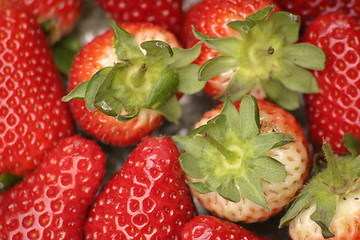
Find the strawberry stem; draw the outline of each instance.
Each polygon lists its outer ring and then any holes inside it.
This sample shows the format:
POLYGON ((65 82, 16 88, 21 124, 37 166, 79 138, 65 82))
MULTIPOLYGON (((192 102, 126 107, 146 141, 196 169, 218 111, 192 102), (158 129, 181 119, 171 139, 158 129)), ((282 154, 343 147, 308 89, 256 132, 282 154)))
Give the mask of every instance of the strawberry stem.
POLYGON ((225 147, 218 141, 207 133, 203 133, 202 136, 220 152, 225 158, 231 162, 237 162, 238 160, 238 159, 237 155, 229 150, 225 147))
POLYGON ((133 86, 137 88, 140 87, 141 87, 145 80, 145 77, 144 77, 147 71, 147 66, 144 62, 140 67, 137 72, 132 75, 131 80, 133 84, 133 86))

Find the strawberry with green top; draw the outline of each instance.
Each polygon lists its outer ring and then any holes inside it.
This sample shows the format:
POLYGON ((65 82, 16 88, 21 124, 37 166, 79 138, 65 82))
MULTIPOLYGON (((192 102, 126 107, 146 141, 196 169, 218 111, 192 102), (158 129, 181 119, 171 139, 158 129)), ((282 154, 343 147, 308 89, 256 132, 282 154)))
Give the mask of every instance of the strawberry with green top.
POLYGON ((344 143, 350 154, 339 156, 334 155, 328 142, 324 142, 322 149, 327 163, 327 168, 315 175, 303 189, 287 210, 280 222, 280 226, 289 225, 289 232, 292 239, 302 240, 303 239, 321 240, 326 239, 336 240, 349 239, 360 239, 360 193, 359 189, 360 165, 360 140, 351 134, 345 134, 344 139, 344 143))
POLYGON ((114 24, 113 29, 97 37, 82 48, 74 61, 68 84, 70 93, 62 99, 69 101, 74 116, 82 129, 87 133, 106 143, 122 146, 135 144, 142 138, 148 135, 160 125, 164 116, 168 121, 176 123, 181 115, 181 108, 177 97, 182 94, 190 94, 201 90, 205 84, 197 79, 198 66, 190 63, 198 56, 200 49, 200 44, 190 49, 182 49, 176 38, 173 34, 159 26, 148 23, 127 23, 120 27, 114 24))
POLYGON ((207 112, 188 136, 174 136, 174 140, 180 144, 185 151, 180 158, 180 163, 187 176, 187 180, 193 194, 205 208, 220 217, 236 222, 254 222, 265 221, 279 212, 296 196, 297 192, 301 189, 309 174, 311 160, 306 140, 301 127, 293 116, 278 106, 264 100, 256 100, 253 96, 245 95, 240 104, 233 105, 227 100, 224 106, 220 105, 211 111, 207 112))
POLYGON ((313 93, 319 91, 316 79, 310 70, 323 70, 325 63, 325 54, 320 48, 308 43, 297 43, 299 38, 300 18, 296 15, 287 12, 279 11, 273 12, 275 5, 269 5, 246 17, 243 21, 235 21, 228 23, 227 27, 237 33, 222 37, 202 34, 201 29, 194 28, 194 35, 209 47, 217 51, 217 54, 208 54, 208 51, 202 51, 196 63, 201 65, 199 76, 200 80, 208 81, 204 91, 213 98, 222 101, 229 96, 234 102, 249 93, 259 98, 264 98, 288 110, 296 110, 300 105, 300 93, 313 93))

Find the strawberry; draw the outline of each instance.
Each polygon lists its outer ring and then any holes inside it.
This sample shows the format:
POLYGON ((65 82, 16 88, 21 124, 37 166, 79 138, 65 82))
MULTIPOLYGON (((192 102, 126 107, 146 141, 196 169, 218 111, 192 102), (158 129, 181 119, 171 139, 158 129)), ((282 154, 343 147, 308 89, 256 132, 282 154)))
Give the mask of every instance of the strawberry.
POLYGON ((319 17, 310 24, 304 36, 303 41, 316 45, 324 50, 327 56, 326 68, 322 71, 315 71, 314 74, 317 79, 320 90, 319 93, 305 95, 305 101, 310 139, 314 145, 315 151, 319 151, 324 138, 330 144, 335 154, 341 154, 347 151, 342 142, 344 133, 351 133, 360 138, 360 57, 360 27, 354 20, 342 13, 332 13, 319 17))
POLYGON ((351 134, 344 134, 344 145, 349 149, 349 154, 338 156, 334 155, 328 142, 325 141, 322 148, 327 164, 326 168, 311 178, 310 182, 302 189, 300 193, 287 210, 280 222, 281 227, 289 224, 289 233, 292 239, 302 240, 303 239, 319 240, 328 239, 334 240, 351 239, 360 239, 360 206, 359 202, 360 196, 359 186, 360 168, 360 140, 351 134))
POLYGON ((262 238, 256 235, 252 232, 241 226, 228 221, 223 220, 215 217, 207 215, 197 216, 185 225, 182 231, 181 240, 213 240, 217 239, 228 240, 232 239, 243 240, 267 240, 264 238, 262 238))
POLYGON ((115 23, 113 29, 97 37, 81 49, 74 61, 70 74, 68 86, 70 93, 63 99, 67 101, 71 100, 70 105, 75 118, 83 130, 90 135, 106 143, 123 146, 136 144, 140 139, 154 131, 162 123, 163 117, 172 122, 177 122, 181 114, 181 109, 176 97, 177 93, 192 93, 201 90, 204 84, 198 81, 197 76, 198 66, 190 63, 198 56, 200 49, 200 44, 191 49, 181 49, 175 36, 161 27, 150 23, 128 23, 118 27, 115 23), (169 44, 175 47, 170 48, 169 44))
POLYGON ((281 108, 264 100, 256 100, 252 95, 245 95, 240 104, 234 105, 228 101, 205 113, 202 119, 196 124, 196 128, 186 136, 173 136, 174 140, 180 144, 185 151, 180 158, 180 163, 187 176, 188 183, 193 194, 204 208, 218 216, 234 222, 245 222, 249 223, 264 221, 278 213, 293 199, 308 177, 311 163, 307 143, 300 125, 292 115, 281 108))
POLYGON ((62 80, 53 62, 50 50, 47 45, 45 37, 35 19, 26 10, 11 7, 0 10, 0 154, 0 174, 9 173, 21 176, 31 172, 39 163, 46 152, 54 146, 60 139, 74 134, 74 125, 69 108, 61 99, 65 93, 62 80))
MULTIPOLYGON (((188 19, 185 23, 185 36, 189 36, 190 26, 194 25, 194 36, 203 41, 205 45, 196 61, 201 67, 199 74, 200 80, 208 81, 203 91, 215 100, 222 101, 229 96, 235 102, 248 93, 262 99, 266 99, 288 110, 294 110, 300 107, 300 98, 299 93, 312 93, 318 91, 315 77, 308 69, 323 70, 325 62, 325 56, 322 50, 308 43, 297 43, 299 35, 300 23, 300 18, 288 12, 277 11, 276 6, 267 1, 233 1, 205 0, 189 11, 188 19), (238 11, 236 15, 241 17, 232 17, 236 9, 242 9, 246 11, 238 11), (225 10, 218 5, 225 3, 225 10), (213 26, 214 21, 221 23, 213 26), (222 13, 213 15, 214 11, 222 13), (229 21, 234 19, 238 21, 229 21), (194 20, 198 22, 193 24, 194 20), (205 17, 197 17, 200 15, 205 17)), ((190 37, 189 44, 194 42, 190 37)))
POLYGON ((71 136, 60 141, 49 153, 35 171, 30 174, 22 181, 9 190, 0 195, 0 240, 16 239, 82 239, 84 226, 88 209, 101 183, 105 170, 105 155, 99 146, 94 142, 83 138, 79 136, 71 136))
POLYGON ((9 6, 14 6, 26 8, 29 11, 36 16, 38 23, 40 23, 47 34, 48 37, 48 41, 52 44, 59 40, 63 36, 71 32, 80 16, 81 9, 83 0, 44 0, 38 1, 16 0, 0 0, 0 9, 9 6))
POLYGON ((102 191, 96 199, 93 207, 90 212, 85 228, 85 239, 175 239, 179 239, 182 227, 195 216, 195 210, 190 192, 185 182, 185 176, 181 169, 178 161, 179 153, 177 147, 171 139, 170 137, 146 137, 136 146, 123 166, 107 183, 102 191))
POLYGON ((301 16, 304 27, 308 26, 316 17, 323 15, 334 12, 342 12, 349 16, 355 18, 360 24, 360 2, 357 0, 351 0, 347 1, 341 0, 310 0, 312 1, 304 0, 277 0, 278 4, 284 9, 300 16, 301 16))
POLYGON ((113 19, 119 24, 126 22, 148 22, 157 24, 172 32, 177 35, 179 35, 181 29, 183 16, 182 5, 182 0, 159 0, 155 1, 147 0, 139 0, 135 1, 131 0, 96 0, 99 6, 113 19))

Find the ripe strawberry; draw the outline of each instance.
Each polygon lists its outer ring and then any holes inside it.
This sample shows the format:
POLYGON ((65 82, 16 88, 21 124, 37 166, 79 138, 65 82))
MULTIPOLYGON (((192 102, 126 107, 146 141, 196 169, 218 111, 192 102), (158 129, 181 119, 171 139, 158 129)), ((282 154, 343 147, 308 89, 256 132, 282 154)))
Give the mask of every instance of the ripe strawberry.
POLYGON ((0 239, 4 240, 21 239, 40 239, 44 240, 51 239, 82 239, 84 226, 88 209, 101 183, 105 170, 105 156, 100 147, 94 142, 78 136, 73 136, 61 140, 49 153, 35 171, 30 174, 22 181, 9 190, 0 195, 0 239))
POLYGON ((58 73, 52 59, 51 53, 47 45, 45 37, 35 19, 25 10, 10 7, 0 10, 0 154, 0 175, 7 173, 22 175, 29 173, 39 164, 45 153, 61 139, 74 134, 74 124, 68 106, 60 100, 64 94, 63 82, 58 73))
POLYGON ((299 93, 310 93, 318 91, 315 78, 308 69, 323 70, 325 61, 325 56, 321 49, 307 43, 297 43, 300 26, 300 18, 290 13, 278 11, 274 12, 278 8, 269 1, 238 1, 206 0, 196 5, 190 10, 185 22, 184 34, 188 39, 188 46, 194 43, 193 38, 189 37, 192 24, 194 28, 194 36, 206 43, 195 63, 202 65, 199 75, 200 80, 208 80, 204 90, 208 95, 214 99, 221 101, 228 97, 235 102, 248 93, 262 99, 265 98, 286 109, 291 110, 297 109, 300 105, 299 93), (219 24, 213 25, 214 21, 219 24))
POLYGON ((159 0, 155 1, 147 0, 139 0, 135 1, 131 0, 96 0, 99 6, 113 19, 119 24, 126 22, 148 22, 152 23, 157 24, 174 33, 178 35, 180 32, 182 24, 183 13, 182 8, 182 0, 159 0))
POLYGON ((29 11, 36 16, 38 23, 40 23, 47 34, 49 42, 54 43, 60 39, 63 36, 71 32, 75 25, 80 15, 83 0, 43 0, 39 1, 15 0, 0 0, 0 9, 9 6, 13 6, 26 8, 29 11))
POLYGON ((186 151, 180 156, 180 163, 187 176, 188 183, 194 196, 199 199, 201 205, 218 216, 234 222, 240 221, 249 223, 254 222, 265 221, 282 210, 294 197, 307 179, 309 173, 311 161, 306 140, 300 126, 292 115, 281 108, 264 100, 256 100, 253 96, 245 95, 240 104, 235 106, 227 101, 224 106, 220 105, 204 114, 203 118, 196 124, 196 128, 187 136, 175 136, 174 138, 186 151), (236 109, 239 108, 240 115, 236 109))
POLYGON ((360 2, 357 0, 351 0, 347 1, 341 0, 310 0, 312 1, 304 0, 277 0, 278 4, 284 9, 298 15, 302 18, 303 25, 307 26, 317 17, 323 15, 334 12, 342 12, 349 16, 355 18, 360 24, 360 2))
POLYGON ((185 225, 182 231, 181 240, 213 240, 217 239, 228 240, 232 239, 241 240, 266 240, 265 238, 261 238, 245 228, 231 222, 227 221, 208 215, 202 216, 197 216, 185 225))
POLYGON ((179 239, 182 227, 195 216, 195 210, 189 189, 185 182, 185 176, 181 169, 178 161, 179 153, 177 148, 173 141, 168 137, 145 137, 133 151, 119 172, 114 175, 109 181, 97 198, 88 218, 85 229, 85 239, 151 239, 179 239))
POLYGON ((360 196, 359 186, 360 168, 360 140, 353 135, 347 133, 344 137, 345 144, 351 154, 340 156, 335 156, 328 142, 323 143, 323 152, 328 164, 327 168, 314 176, 308 184, 303 188, 298 196, 292 203, 280 222, 280 227, 289 224, 289 232, 292 239, 302 240, 303 239, 320 240, 327 239, 331 240, 356 239, 360 239, 360 206, 359 202, 360 196))
POLYGON ((318 46, 324 50, 327 56, 326 68, 322 71, 315 71, 314 74, 317 79, 320 90, 320 93, 306 95, 305 98, 310 137, 318 152, 324 139, 329 142, 335 154, 340 154, 347 151, 342 142, 344 133, 351 133, 360 138, 360 50, 360 26, 356 24, 354 20, 342 13, 332 13, 320 17, 312 22, 305 33, 303 40, 318 46))
POLYGON ((198 65, 190 64, 197 56, 200 50, 200 45, 190 49, 174 48, 180 46, 174 35, 159 26, 148 23, 127 23, 119 27, 114 24, 114 30, 110 30, 96 38, 82 48, 75 59, 70 73, 69 86, 70 94, 63 99, 67 101, 71 100, 70 105, 75 118, 83 130, 90 135, 95 137, 106 143, 122 146, 127 145, 133 145, 156 129, 162 123, 163 115, 168 121, 176 122, 181 114, 181 109, 176 97, 175 92, 189 93, 200 91, 204 84, 197 80, 198 65), (169 44, 175 47, 170 48, 169 44))

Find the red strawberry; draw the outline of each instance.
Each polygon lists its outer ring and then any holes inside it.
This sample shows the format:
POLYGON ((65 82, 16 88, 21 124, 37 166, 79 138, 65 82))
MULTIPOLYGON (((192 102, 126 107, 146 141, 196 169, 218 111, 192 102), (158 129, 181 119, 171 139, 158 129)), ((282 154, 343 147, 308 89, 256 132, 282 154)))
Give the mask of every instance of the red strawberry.
POLYGON ((209 215, 202 216, 197 216, 184 226, 182 233, 181 240, 214 240, 218 239, 227 240, 233 239, 240 240, 266 240, 265 238, 261 238, 245 228, 241 226, 228 221, 223 220, 209 215))
POLYGON ((43 29, 47 33, 49 42, 53 43, 60 39, 64 35, 70 33, 78 19, 79 18, 83 0, 48 0, 34 1, 20 0, 0 0, 0 9, 6 6, 19 6, 23 7, 27 9, 36 16, 38 23, 43 24, 43 29))
POLYGON ((190 63, 197 57, 201 46, 185 50, 168 46, 179 47, 180 45, 173 34, 159 26, 148 23, 127 23, 120 28, 114 25, 116 33, 114 42, 114 30, 110 30, 99 36, 82 48, 74 61, 69 80, 69 95, 64 100, 76 99, 69 102, 75 118, 84 131, 106 143, 123 146, 135 144, 142 138, 148 135, 160 125, 164 116, 169 120, 176 123, 182 111, 174 93, 178 91, 185 93, 196 86, 198 66, 190 63))
POLYGON ((105 156, 101 149, 95 142, 77 136, 73 136, 61 140, 49 153, 35 171, 30 174, 22 181, 9 190, 0 195, 0 239, 4 240, 17 239, 40 239, 44 240, 51 239, 82 239, 84 226, 88 209, 101 183, 105 170, 105 156))
POLYGON ((351 154, 340 156, 333 155, 332 150, 328 142, 324 143, 322 148, 328 166, 313 177, 310 181, 301 191, 297 198, 293 201, 283 217, 280 221, 280 226, 284 226, 289 224, 289 233, 292 239, 301 240, 309 239, 314 240, 322 240, 326 239, 333 240, 355 240, 360 239, 360 206, 359 202, 360 196, 359 185, 360 169, 360 140, 350 134, 344 135, 344 143, 351 154))
POLYGON ((27 11, 14 8, 7 8, 0 11, 0 154, 0 175, 7 172, 18 175, 23 175, 33 170, 39 163, 47 151, 61 139, 74 134, 74 124, 68 106, 60 100, 64 94, 63 83, 54 65, 51 54, 44 35, 36 21, 27 11))
POLYGON ((253 96, 247 95, 242 99, 241 105, 234 105, 227 101, 214 109, 206 112, 201 120, 196 124, 196 128, 187 136, 175 136, 174 138, 186 151, 180 156, 180 163, 187 176, 188 183, 193 194, 199 201, 201 205, 219 217, 235 222, 257 222, 264 221, 278 213, 294 198, 307 179, 310 170, 311 160, 306 140, 301 127, 293 116, 281 108, 264 100, 256 100, 253 96))
POLYGON ((159 0, 155 1, 147 0, 136 0, 138 1, 130 0, 96 0, 100 7, 113 19, 119 24, 126 22, 149 22, 157 24, 174 33, 179 35, 182 24, 182 0, 159 0))
POLYGON ((246 94, 250 93, 260 99, 267 99, 288 110, 294 110, 300 107, 299 93, 312 93, 318 91, 315 78, 308 69, 322 70, 324 67, 325 57, 323 52, 312 44, 297 43, 300 29, 300 18, 288 12, 277 11, 277 7, 268 0, 259 1, 251 0, 242 1, 218 0, 204 0, 190 9, 185 21, 184 32, 185 40, 190 47, 195 41, 191 34, 192 25, 194 36, 205 43, 199 57, 195 62, 201 66, 199 74, 200 80, 208 81, 204 90, 211 98, 221 101, 228 97, 233 101, 237 101, 246 94))
POLYGON ((114 175, 109 181, 97 198, 88 218, 85 229, 86 234, 85 239, 162 239, 179 239, 182 227, 195 216, 195 210, 189 190, 185 182, 185 176, 181 169, 178 161, 179 153, 177 148, 173 141, 168 137, 145 137, 133 151, 119 172, 114 175))
POLYGON ((308 26, 316 17, 327 14, 333 12, 342 12, 351 17, 355 18, 360 24, 360 2, 357 0, 350 0, 346 1, 342 0, 310 0, 312 1, 306 0, 277 0, 278 4, 285 9, 295 14, 299 15, 302 19, 304 26, 308 26))
POLYGON ((329 142, 335 154, 340 154, 347 151, 342 142, 344 133, 351 133, 360 138, 360 50, 360 27, 354 20, 342 13, 332 13, 319 17, 311 23, 306 32, 303 40, 318 46, 324 50, 327 56, 326 68, 322 71, 314 71, 320 89, 320 93, 307 95, 305 97, 310 137, 315 146, 316 151, 319 150, 324 139, 329 142))

